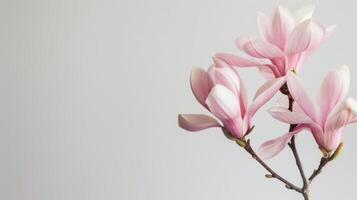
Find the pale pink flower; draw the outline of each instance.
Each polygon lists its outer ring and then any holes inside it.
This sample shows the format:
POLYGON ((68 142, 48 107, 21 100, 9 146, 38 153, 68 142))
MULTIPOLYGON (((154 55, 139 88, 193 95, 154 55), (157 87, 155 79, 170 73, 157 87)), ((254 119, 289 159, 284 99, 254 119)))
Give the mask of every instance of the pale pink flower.
POLYGON ((284 135, 264 143, 260 148, 260 154, 265 158, 271 158, 277 154, 286 146, 293 135, 304 129, 308 129, 313 135, 319 147, 328 152, 334 151, 340 143, 342 131, 345 126, 350 123, 357 122, 357 101, 352 98, 345 99, 349 89, 350 80, 349 79, 349 70, 347 66, 343 65, 341 67, 331 70, 323 80, 317 100, 319 107, 319 113, 316 112, 313 104, 309 98, 300 81, 295 74, 290 72, 287 78, 287 84, 290 92, 295 101, 293 105, 293 112, 289 111, 286 105, 279 105, 270 109, 269 111, 273 117, 285 123, 298 125, 293 131, 284 135))
POLYGON ((262 13, 258 13, 258 25, 262 38, 257 38, 248 36, 238 38, 236 44, 239 49, 255 59, 247 59, 232 54, 222 53, 217 53, 216 56, 233 66, 244 67, 257 67, 267 79, 271 79, 284 76, 290 71, 294 70, 298 70, 302 62, 330 36, 335 27, 333 26, 326 28, 318 22, 312 20, 312 16, 314 7, 310 6, 303 8, 295 13, 294 15, 285 7, 279 6, 276 10, 271 18, 262 13))
POLYGON ((197 100, 217 118, 222 122, 222 125, 215 119, 209 116, 200 114, 181 114, 178 116, 179 126, 189 131, 197 131, 212 127, 225 127, 233 137, 239 139, 243 137, 251 127, 251 120, 256 111, 268 101, 272 98, 274 94, 278 92, 281 86, 286 80, 283 78, 267 81, 264 85, 260 87, 256 93, 252 103, 248 108, 246 93, 243 82, 236 71, 226 63, 214 57, 215 64, 210 67, 207 71, 199 68, 195 68, 192 70, 190 80, 193 93, 197 100))

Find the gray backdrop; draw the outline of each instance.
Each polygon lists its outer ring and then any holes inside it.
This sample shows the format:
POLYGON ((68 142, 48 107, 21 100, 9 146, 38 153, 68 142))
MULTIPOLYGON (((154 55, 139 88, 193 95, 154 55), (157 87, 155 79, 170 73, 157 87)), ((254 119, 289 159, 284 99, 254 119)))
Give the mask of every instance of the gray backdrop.
MULTIPOLYGON (((345 63, 350 66, 352 79, 350 95, 357 97, 357 67, 356 54, 357 50, 356 5, 354 1, 309 1, 305 0, 277 1, 253 1, 231 0, 220 1, 202 0, 197 1, 185 0, 122 0, 112 1, 90 0, 1 0, 0 9, 0 200, 92 200, 105 199, 142 200, 185 200, 292 199, 302 199, 297 193, 287 190, 277 181, 264 179, 265 171, 243 151, 223 136, 217 128, 195 133, 189 133, 177 127, 177 113, 205 113, 204 109, 196 102, 189 88, 189 73, 193 66, 207 67, 214 51, 237 52, 234 43, 236 37, 243 34, 258 34, 256 23, 256 14, 259 10, 270 13, 277 4, 287 5, 293 10, 312 3, 317 4, 315 17, 325 24, 338 24, 338 29, 329 42, 325 44, 304 63, 301 77, 314 100, 321 81, 328 69, 345 63)), ((356 199, 357 137, 357 125, 345 129, 343 140, 346 146, 342 155, 324 170, 323 174, 317 178, 312 187, 313 199, 356 199)), ((259 145, 263 141, 284 133, 288 127, 270 117, 266 111, 274 102, 270 102, 255 116, 254 146, 259 145)), ((305 133, 300 134, 297 141, 305 167, 309 173, 318 163, 320 154, 310 134, 305 133)), ((269 162, 278 171, 293 181, 300 184, 300 180, 290 152, 286 149, 283 153, 269 162)), ((264 81, 256 70, 242 70, 242 78, 247 82, 250 101, 255 89, 264 81)))

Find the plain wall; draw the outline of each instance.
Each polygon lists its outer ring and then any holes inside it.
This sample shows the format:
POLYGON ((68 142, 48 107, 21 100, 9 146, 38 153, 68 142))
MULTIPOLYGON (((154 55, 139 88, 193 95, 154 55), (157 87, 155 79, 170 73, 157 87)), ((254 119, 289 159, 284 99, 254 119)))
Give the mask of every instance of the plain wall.
MULTIPOLYGON (((351 87, 349 95, 357 97, 357 53, 356 2, 344 0, 337 1, 327 0, 314 1, 300 0, 283 1, 263 0, 248 1, 236 0, 213 1, 209 0, 120 0, 116 1, 102 0, 0 0, 0 199, 9 200, 119 200, 182 200, 253 199, 301 199, 300 195, 288 190, 279 182, 264 178, 265 171, 241 149, 222 135, 219 129, 211 129, 192 134, 177 127, 177 113, 206 113, 192 95, 189 85, 189 72, 195 66, 207 68, 214 53, 219 51, 237 53, 234 43, 237 36, 247 34, 257 34, 256 13, 261 10, 269 15, 278 4, 287 5, 292 11, 309 4, 316 4, 315 18, 327 25, 337 24, 338 28, 330 41, 326 43, 304 63, 301 73, 301 78, 314 101, 322 79, 328 70, 341 64, 349 64, 351 73, 351 87)), ((328 165, 312 185, 313 199, 333 199, 353 200, 357 198, 356 184, 357 170, 357 125, 352 125, 344 130, 343 140, 346 148, 337 160, 328 165)), ((255 147, 266 140, 285 133, 289 127, 271 118, 266 110, 275 103, 271 101, 260 110, 254 119, 255 128, 253 142, 255 147)), ((311 173, 318 163, 321 155, 309 133, 303 132, 296 139, 307 173, 311 173)), ((301 182, 290 151, 287 149, 269 162, 278 172, 297 184, 301 182)), ((247 87, 250 102, 256 88, 265 81, 255 69, 240 70, 247 87)))

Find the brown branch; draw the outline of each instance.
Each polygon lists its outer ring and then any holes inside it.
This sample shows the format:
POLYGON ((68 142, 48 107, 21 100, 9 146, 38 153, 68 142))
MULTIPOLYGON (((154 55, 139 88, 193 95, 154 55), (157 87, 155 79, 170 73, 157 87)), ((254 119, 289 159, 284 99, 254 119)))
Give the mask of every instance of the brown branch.
POLYGON ((322 172, 322 170, 327 163, 331 161, 331 159, 330 158, 322 157, 320 161, 320 163, 317 169, 315 170, 314 171, 311 176, 310 176, 308 180, 310 181, 310 184, 312 182, 314 178, 322 172))
POLYGON ((299 157, 299 154, 298 154, 295 142, 295 136, 293 136, 290 141, 289 145, 293 153, 296 163, 297 166, 299 170, 301 177, 303 181, 302 193, 305 199, 308 200, 309 198, 309 181, 308 183, 307 178, 303 169, 303 166, 299 157))
MULTIPOLYGON (((291 140, 290 141, 289 146, 291 149, 293 153, 295 160, 297 166, 301 177, 303 182, 302 193, 305 200, 309 200, 310 199, 309 194, 309 183, 305 174, 302 163, 297 150, 295 140, 295 136, 292 136, 291 140)), ((287 94, 289 101, 288 110, 293 111, 293 106, 294 100, 292 96, 290 94, 288 90, 287 94)), ((294 128, 298 125, 294 124, 290 124, 289 131, 290 132, 294 130, 294 128)))
POLYGON ((279 175, 264 162, 255 152, 252 148, 250 144, 250 143, 249 139, 244 147, 244 148, 252 157, 254 159, 264 167, 271 175, 267 175, 266 177, 271 178, 275 178, 279 180, 285 184, 286 188, 294 190, 300 193, 303 193, 303 190, 287 180, 279 175))

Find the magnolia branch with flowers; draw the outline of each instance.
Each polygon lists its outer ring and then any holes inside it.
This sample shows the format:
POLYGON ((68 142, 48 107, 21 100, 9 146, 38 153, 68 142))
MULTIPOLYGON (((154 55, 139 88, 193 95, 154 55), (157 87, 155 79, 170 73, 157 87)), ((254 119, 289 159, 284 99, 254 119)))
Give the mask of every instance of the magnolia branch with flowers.
POLYGON ((314 6, 305 7, 293 14, 285 7, 279 6, 270 18, 258 12, 258 25, 262 38, 248 37, 241 37, 237 39, 236 44, 239 49, 252 57, 246 58, 237 55, 226 53, 218 53, 213 56, 213 64, 206 70, 199 68, 193 68, 190 77, 191 88, 197 101, 217 118, 200 114, 180 114, 178 118, 179 126, 187 131, 198 131, 213 127, 221 128, 225 136, 236 143, 248 153, 263 167, 267 170, 266 178, 276 179, 284 184, 287 189, 293 190, 301 194, 305 200, 310 200, 310 185, 317 176, 327 164, 336 158, 342 149, 341 137, 344 127, 350 123, 357 122, 357 101, 352 98, 346 98, 349 88, 350 80, 348 67, 343 65, 329 71, 322 82, 317 99, 319 107, 318 112, 315 108, 298 76, 303 61, 328 39, 336 26, 326 27, 312 19, 314 6), (281 93, 283 95, 274 107, 268 109, 271 116, 282 122, 290 125, 287 133, 265 142, 255 151, 251 145, 254 128, 252 124, 252 119, 257 111, 277 93, 281 93), (316 169, 309 176, 305 172, 296 145, 295 136, 303 130, 310 131, 322 154, 320 162, 316 169), (291 149, 303 183, 302 187, 298 186, 284 178, 271 168, 265 161, 275 156, 287 146, 291 149), (244 83, 237 72, 239 67, 256 67, 267 80, 256 92, 252 101, 248 104, 244 83))

